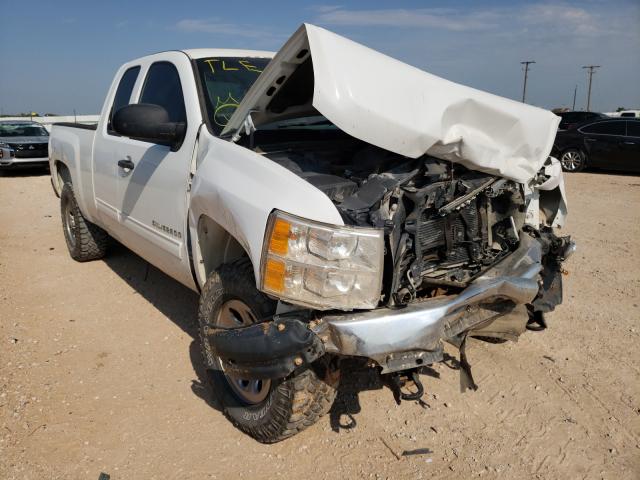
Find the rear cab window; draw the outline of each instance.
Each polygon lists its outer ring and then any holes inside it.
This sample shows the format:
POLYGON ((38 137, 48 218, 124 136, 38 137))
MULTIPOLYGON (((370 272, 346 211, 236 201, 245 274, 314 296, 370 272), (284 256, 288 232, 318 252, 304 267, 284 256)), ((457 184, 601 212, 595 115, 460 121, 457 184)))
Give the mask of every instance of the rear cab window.
POLYGON ((135 66, 126 70, 120 81, 114 97, 107 124, 107 131, 111 134, 116 134, 112 129, 111 124, 113 116, 118 109, 130 104, 131 96, 134 86, 140 71, 140 66, 135 66))

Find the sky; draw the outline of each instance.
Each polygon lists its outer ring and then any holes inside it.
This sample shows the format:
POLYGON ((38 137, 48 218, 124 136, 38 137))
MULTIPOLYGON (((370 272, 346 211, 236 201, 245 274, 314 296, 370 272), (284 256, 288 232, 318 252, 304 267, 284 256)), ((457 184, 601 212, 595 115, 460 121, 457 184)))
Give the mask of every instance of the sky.
POLYGON ((577 89, 576 109, 586 108, 587 74, 584 65, 600 65, 593 77, 591 110, 609 112, 619 107, 640 108, 640 0, 583 1, 545 1, 457 0, 424 2, 412 1, 356 1, 331 4, 308 0, 236 1, 90 1, 0 0, 0 114, 20 112, 98 114, 114 73, 123 62, 162 50, 209 47, 277 50, 302 22, 319 25, 440 77, 520 101, 522 95, 523 71, 520 61, 533 60, 527 85, 527 102, 545 108, 571 106, 576 85, 577 89))

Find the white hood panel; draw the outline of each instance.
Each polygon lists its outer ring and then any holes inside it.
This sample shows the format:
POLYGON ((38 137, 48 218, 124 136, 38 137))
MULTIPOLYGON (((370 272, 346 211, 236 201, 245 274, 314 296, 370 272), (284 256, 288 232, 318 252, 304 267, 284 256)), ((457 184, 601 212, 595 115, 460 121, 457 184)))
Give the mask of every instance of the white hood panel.
POLYGON ((314 76, 313 107, 343 131, 368 143, 408 157, 416 158, 425 154, 462 164, 469 168, 504 177, 523 183, 528 182, 543 165, 550 153, 560 119, 551 112, 448 81, 420 70, 319 27, 305 24, 287 42, 251 89, 231 119, 225 131, 238 130, 250 110, 255 126, 275 119, 265 110, 270 98, 264 95, 280 75, 295 68, 295 54, 305 47, 311 51, 314 76))

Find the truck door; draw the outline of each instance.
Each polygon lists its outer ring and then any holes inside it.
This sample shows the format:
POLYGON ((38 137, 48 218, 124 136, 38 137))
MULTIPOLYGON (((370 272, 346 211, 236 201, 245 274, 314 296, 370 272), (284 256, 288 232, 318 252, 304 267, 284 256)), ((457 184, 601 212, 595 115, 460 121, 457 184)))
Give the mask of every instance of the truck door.
POLYGON ((94 163, 93 167, 94 177, 94 184, 97 212, 104 225, 111 231, 118 228, 119 223, 117 202, 118 176, 117 157, 115 149, 117 142, 113 141, 120 138, 111 128, 111 122, 114 112, 130 103, 134 87, 139 77, 141 67, 137 65, 126 68, 120 79, 111 103, 102 114, 107 116, 106 125, 96 131, 94 147, 94 163))
POLYGON ((166 52, 149 58, 142 71, 133 94, 138 103, 156 104, 166 109, 172 122, 185 122, 187 126, 185 141, 177 148, 142 140, 119 136, 112 136, 108 145, 113 154, 111 168, 115 169, 114 180, 116 187, 115 207, 117 211, 118 222, 113 235, 124 244, 164 272, 188 286, 194 286, 187 246, 187 188, 189 180, 191 160, 194 152, 196 133, 202 121, 190 62, 187 56, 180 52, 166 52))

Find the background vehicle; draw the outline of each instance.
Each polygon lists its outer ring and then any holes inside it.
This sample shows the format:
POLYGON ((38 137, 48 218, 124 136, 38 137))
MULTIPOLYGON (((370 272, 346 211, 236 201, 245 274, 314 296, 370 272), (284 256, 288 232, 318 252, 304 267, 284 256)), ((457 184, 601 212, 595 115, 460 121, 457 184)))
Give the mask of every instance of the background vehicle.
POLYGON ((548 157, 559 121, 553 113, 446 81, 403 64, 318 27, 303 25, 274 57, 267 52, 204 49, 158 53, 121 66, 108 92, 98 126, 53 125, 50 160, 54 188, 60 193, 63 230, 71 257, 82 262, 104 256, 110 235, 177 280, 200 293, 199 323, 203 355, 217 398, 233 424, 263 443, 283 440, 312 424, 331 407, 339 379, 341 358, 362 357, 392 384, 396 399, 417 399, 423 392, 417 369, 444 359, 442 340, 460 348, 463 385, 476 388, 464 353, 467 335, 515 340, 529 322, 544 326, 543 315, 561 302, 561 263, 575 248, 569 238, 553 234, 567 213, 560 163, 548 157), (414 382, 418 392, 402 391, 405 382, 414 382))
POLYGON ((15 152, 8 144, 4 143, 0 143, 0 168, 11 165, 13 163, 15 156, 15 152))
POLYGON ((604 113, 608 116, 612 118, 640 118, 640 110, 620 110, 622 111, 610 112, 604 113))
POLYGON ((576 172, 588 167, 594 167, 613 170, 630 171, 640 171, 640 119, 604 119, 583 124, 566 131, 557 132, 553 153, 559 159, 565 171, 576 172))
POLYGON ((49 135, 45 128, 35 122, 27 121, 0 121, 0 142, 8 145, 15 153, 14 158, 0 160, 0 168, 9 168, 23 166, 44 166, 48 165, 48 149, 49 135))
POLYGON ((607 118, 607 115, 600 113, 595 112, 575 111, 570 111, 568 112, 562 112, 555 114, 562 118, 558 128, 560 130, 566 130, 585 122, 603 118, 607 118))

